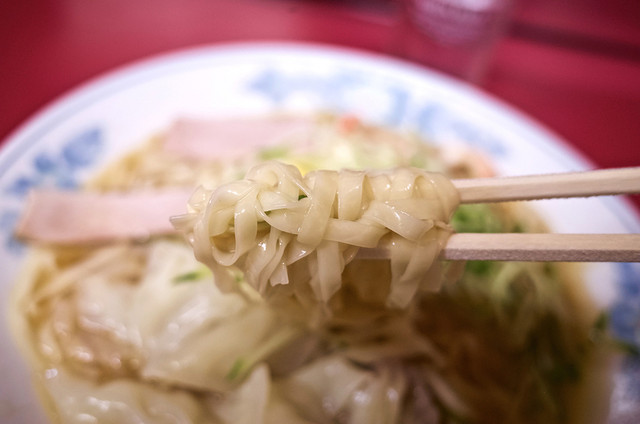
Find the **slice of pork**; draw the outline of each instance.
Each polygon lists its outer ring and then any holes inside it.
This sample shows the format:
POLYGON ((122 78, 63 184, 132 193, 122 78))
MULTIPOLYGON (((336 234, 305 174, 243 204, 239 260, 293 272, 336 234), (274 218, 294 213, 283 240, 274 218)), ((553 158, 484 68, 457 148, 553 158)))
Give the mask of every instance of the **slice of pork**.
POLYGON ((220 158, 236 158, 254 152, 258 149, 267 147, 290 140, 304 141, 308 140, 315 125, 313 119, 301 117, 282 117, 273 119, 257 118, 196 119, 190 118, 180 118, 168 130, 164 143, 164 148, 167 152, 180 157, 202 160, 220 158))
POLYGON ((30 193, 25 210, 16 229, 17 237, 37 242, 61 244, 84 243, 97 243, 123 239, 145 239, 149 236, 176 233, 169 220, 170 216, 184 214, 192 190, 182 189, 164 189, 159 191, 150 190, 126 192, 113 192, 103 193, 79 191, 36 190, 30 193))

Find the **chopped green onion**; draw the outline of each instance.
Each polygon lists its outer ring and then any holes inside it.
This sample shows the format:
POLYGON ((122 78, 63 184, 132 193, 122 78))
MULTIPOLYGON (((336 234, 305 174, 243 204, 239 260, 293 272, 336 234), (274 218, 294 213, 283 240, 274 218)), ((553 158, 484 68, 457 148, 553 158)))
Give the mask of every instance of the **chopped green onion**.
POLYGON ((262 150, 259 155, 262 160, 269 160, 276 159, 284 157, 289 153, 289 149, 283 145, 274 147, 262 150))
POLYGON ((204 267, 182 274, 178 275, 173 278, 173 283, 178 284, 188 282, 193 282, 201 280, 209 276, 210 272, 208 268, 204 267))
POLYGON ((232 381, 238 378, 245 369, 246 367, 246 361, 242 358, 238 358, 233 364, 230 370, 226 376, 225 377, 227 380, 232 381))

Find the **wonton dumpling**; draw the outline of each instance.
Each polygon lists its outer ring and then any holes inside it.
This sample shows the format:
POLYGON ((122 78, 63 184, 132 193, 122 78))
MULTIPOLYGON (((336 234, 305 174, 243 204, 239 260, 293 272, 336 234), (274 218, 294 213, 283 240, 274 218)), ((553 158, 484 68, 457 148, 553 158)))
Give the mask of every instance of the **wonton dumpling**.
MULTIPOLYGON (((291 325, 282 323, 276 313, 257 298, 252 300, 237 293, 221 293, 212 280, 211 274, 194 259, 192 252, 186 244, 168 241, 155 241, 149 246, 142 280, 133 283, 92 278, 78 282, 73 298, 59 300, 51 324, 45 328, 52 332, 62 356, 74 370, 92 378, 108 379, 138 373, 145 379, 201 390, 227 391, 234 387, 251 370, 252 366, 297 335, 299 331, 291 325)), ((127 261, 128 257, 115 257, 120 265, 127 261)))
POLYGON ((156 245, 149 258, 148 270, 137 292, 130 325, 137 326, 145 359, 141 372, 143 378, 205 390, 227 391, 236 385, 239 378, 249 371, 254 363, 260 361, 279 345, 272 344, 274 340, 284 343, 295 334, 295 330, 278 319, 277 315, 259 300, 249 300, 236 293, 222 294, 208 275, 196 281, 176 283, 176 276, 185 275, 201 268, 188 247, 178 243, 163 242, 156 245))
POLYGON ((200 405, 194 397, 184 392, 164 390, 155 386, 145 384, 132 380, 120 379, 101 384, 92 383, 84 379, 76 378, 59 368, 45 382, 45 386, 56 406, 57 416, 61 423, 70 424, 112 424, 203 424, 213 422, 205 408, 200 405))
POLYGON ((255 369, 249 377, 234 391, 226 396, 223 401, 215 405, 215 415, 225 423, 232 424, 314 424, 301 418, 284 400, 273 388, 267 368, 264 364, 255 369))
POLYGON ((373 369, 359 368, 340 355, 332 355, 318 360, 302 368, 287 378, 278 383, 278 389, 307 419, 319 423, 333 423, 338 417, 342 417, 340 422, 351 423, 388 424, 400 422, 401 408, 406 388, 406 380, 400 369, 383 364, 373 369))

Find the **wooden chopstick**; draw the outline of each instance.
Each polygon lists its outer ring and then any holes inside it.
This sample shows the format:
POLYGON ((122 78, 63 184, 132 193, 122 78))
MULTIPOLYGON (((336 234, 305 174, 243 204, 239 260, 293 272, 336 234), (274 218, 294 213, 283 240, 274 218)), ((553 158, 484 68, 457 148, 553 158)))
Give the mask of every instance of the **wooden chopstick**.
POLYGON ((640 193, 640 167, 632 167, 579 172, 525 176, 467 179, 452 180, 460 195, 461 203, 501 202, 506 201, 595 196, 640 193))
POLYGON ((640 262, 640 234, 557 234, 509 233, 501 234, 459 233, 451 236, 442 254, 442 259, 456 260, 532 261, 581 262, 640 262))
MULTIPOLYGON (((538 233, 457 233, 450 237, 440 256, 440 259, 451 260, 531 261, 564 262, 640 262, 640 234, 572 234, 538 233)), ((356 256, 360 259, 369 259, 378 260, 389 259, 389 250, 383 246, 375 248, 361 248, 356 256)))

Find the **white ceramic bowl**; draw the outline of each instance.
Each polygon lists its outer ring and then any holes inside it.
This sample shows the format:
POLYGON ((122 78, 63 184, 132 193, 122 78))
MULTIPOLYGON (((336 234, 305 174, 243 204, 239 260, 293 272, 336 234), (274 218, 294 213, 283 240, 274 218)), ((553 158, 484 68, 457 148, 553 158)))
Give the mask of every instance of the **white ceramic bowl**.
MULTIPOLYGON (((171 123, 174 118, 183 115, 209 116, 254 115, 278 111, 309 112, 321 110, 356 114, 373 123, 415 130, 437 143, 463 141, 488 154, 493 159, 499 174, 510 175, 582 170, 590 167, 589 163, 559 138, 519 112, 467 85, 420 67, 381 56, 350 50, 303 44, 254 43, 225 45, 182 51, 137 63, 85 84, 54 103, 35 116, 12 135, 0 153, 0 298, 6 303, 25 249, 12 235, 12 229, 22 209, 27 191, 36 186, 75 187, 107 162, 171 123)), ((640 267, 636 264, 591 264, 588 269, 588 287, 602 307, 609 308, 616 336, 630 343, 640 343, 640 267)), ((640 232, 640 220, 622 198, 606 198, 535 202, 535 206, 556 232, 640 232)), ((5 315, 0 324, 0 420, 4 423, 35 423, 45 421, 32 391, 28 372, 8 333, 5 315)), ((640 360, 627 357, 621 371, 616 374, 611 422, 624 423, 627 418, 640 415, 640 360)))

